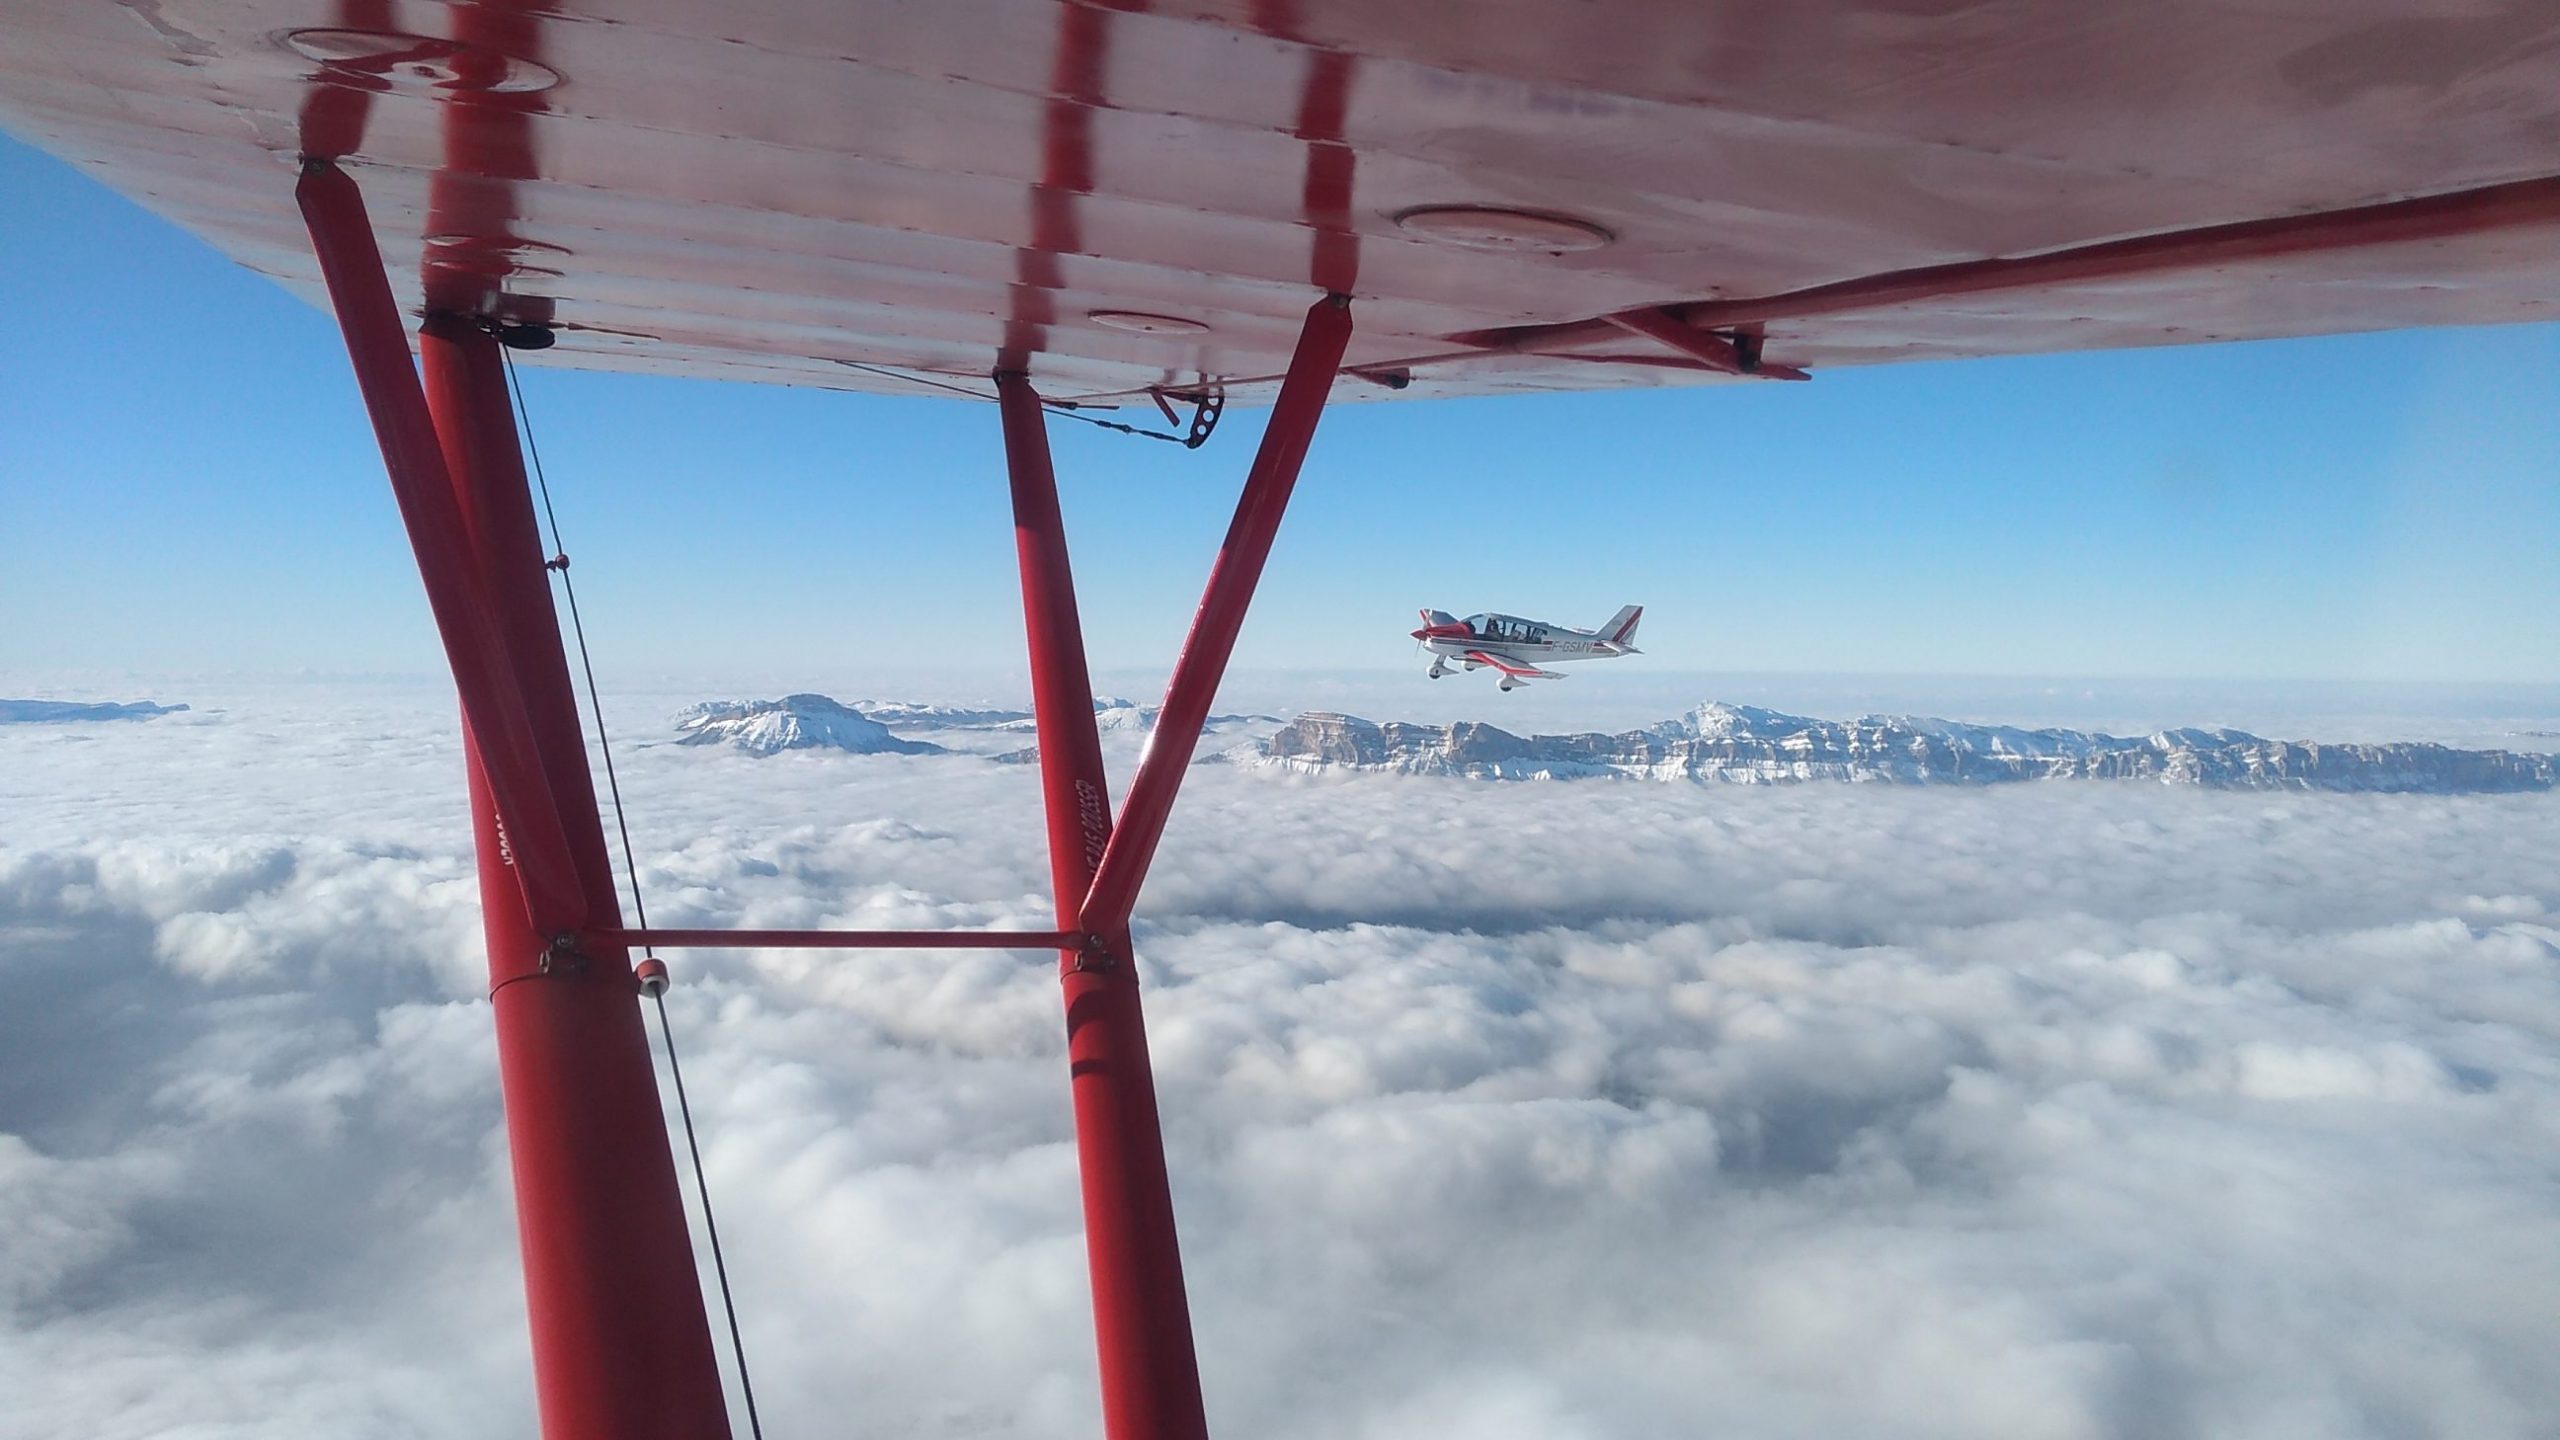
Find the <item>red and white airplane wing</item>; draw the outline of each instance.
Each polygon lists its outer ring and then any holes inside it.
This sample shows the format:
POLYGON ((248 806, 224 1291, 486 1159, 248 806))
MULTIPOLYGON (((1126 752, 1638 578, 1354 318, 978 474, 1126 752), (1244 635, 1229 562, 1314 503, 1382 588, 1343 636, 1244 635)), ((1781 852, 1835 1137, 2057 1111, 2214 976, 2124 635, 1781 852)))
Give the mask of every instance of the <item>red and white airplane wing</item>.
POLYGON ((1531 666, 1516 658, 1491 651, 1479 649, 1467 652, 1465 658, 1497 669, 1510 678, 1560 679, 1567 677, 1561 673, 1548 671, 1531 666))
POLYGON ((1150 5, 1033 0, 508 0, 395 6, 379 0, 10 0, 0 8, 0 127, 55 153, 317 303, 322 281, 293 196, 299 156, 338 160, 357 174, 404 314, 432 309, 547 325, 558 342, 533 363, 920 394, 1018 367, 1051 399, 1268 398, 1314 294, 1350 294, 1360 307, 1340 400, 1719 382, 1877 363, 2560 317, 2560 7, 2160 0, 2143 6, 1842 0, 1780 5, 1668 0, 1158 0, 1150 5))

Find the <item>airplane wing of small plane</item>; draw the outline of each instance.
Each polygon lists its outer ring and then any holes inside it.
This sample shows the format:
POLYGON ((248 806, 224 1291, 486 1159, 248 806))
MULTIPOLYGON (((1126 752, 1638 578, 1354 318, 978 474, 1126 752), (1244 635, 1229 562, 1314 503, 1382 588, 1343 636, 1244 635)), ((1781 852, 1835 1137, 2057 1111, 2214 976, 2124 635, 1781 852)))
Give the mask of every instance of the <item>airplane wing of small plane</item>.
POLYGON ((1507 677, 1515 679, 1556 679, 1567 678, 1564 674, 1534 667, 1514 657, 1487 650, 1478 649, 1466 652, 1466 658, 1497 669, 1507 677))
POLYGON ((1777 380, 1867 364, 2549 318, 2560 313, 2560 9, 2548 4, 1922 4, 1875 0, 1761 7, 1658 0, 1409 0, 1401 5, 852 0, 481 0, 464 6, 257 0, 157 5, 11 0, 0 6, 0 127, 68 160, 315 303, 324 283, 293 194, 302 157, 356 165, 398 306, 540 326, 541 364, 919 394, 1000 368, 1026 370, 1045 398, 1150 409, 1221 391, 1234 404, 1268 403, 1292 358, 1298 310, 1324 291, 1359 295, 1339 400, 1777 380))

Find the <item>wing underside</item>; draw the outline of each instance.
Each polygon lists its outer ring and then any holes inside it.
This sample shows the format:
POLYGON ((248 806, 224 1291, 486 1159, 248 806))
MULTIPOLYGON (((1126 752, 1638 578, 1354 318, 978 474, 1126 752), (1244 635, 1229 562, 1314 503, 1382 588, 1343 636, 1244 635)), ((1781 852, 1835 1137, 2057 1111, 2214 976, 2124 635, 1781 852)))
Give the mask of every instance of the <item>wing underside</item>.
POLYGON ((1501 671, 1507 677, 1518 679, 1559 679, 1567 677, 1561 673, 1540 669, 1510 655, 1482 649, 1468 651, 1465 658, 1501 671))
POLYGON ((1682 384, 1896 361, 2560 317, 2560 8, 2166 1, 2140 6, 1854 0, 1774 6, 1673 0, 1166 1, 1142 7, 1050 0, 509 0, 389 7, 302 0, 12 0, 0 14, 0 122, 310 299, 321 290, 292 194, 298 156, 338 157, 362 184, 403 305, 545 323, 559 340, 535 362, 921 394, 1018 364, 1056 398, 1268 394, 1313 292, 1352 294, 1359 316, 1341 399, 1682 384))

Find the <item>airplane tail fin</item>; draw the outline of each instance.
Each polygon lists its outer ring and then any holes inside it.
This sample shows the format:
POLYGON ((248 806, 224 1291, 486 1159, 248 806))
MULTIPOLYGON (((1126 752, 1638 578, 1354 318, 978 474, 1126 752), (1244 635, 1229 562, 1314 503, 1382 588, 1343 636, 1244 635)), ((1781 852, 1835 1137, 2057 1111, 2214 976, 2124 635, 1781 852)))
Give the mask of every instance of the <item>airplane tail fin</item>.
POLYGON ((1619 609, 1598 632, 1601 639, 1630 651, 1635 650, 1633 643, 1643 606, 1631 605, 1619 609))

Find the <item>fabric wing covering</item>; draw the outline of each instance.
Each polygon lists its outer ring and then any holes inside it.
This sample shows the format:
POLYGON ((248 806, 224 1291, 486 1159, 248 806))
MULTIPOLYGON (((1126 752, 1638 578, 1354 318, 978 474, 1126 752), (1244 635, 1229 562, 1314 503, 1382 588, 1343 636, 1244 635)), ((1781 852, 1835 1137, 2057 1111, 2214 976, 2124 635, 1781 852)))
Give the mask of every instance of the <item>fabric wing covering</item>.
POLYGON ((1941 0, 1768 4, 1657 0, 1165 0, 1111 5, 1022 0, 529 0, 393 5, 381 0, 13 0, 0 14, 0 122, 317 303, 318 275, 291 196, 300 156, 339 158, 361 182, 404 304, 554 326, 544 363, 894 392, 1020 365, 1052 399, 1229 391, 1267 400, 1312 291, 1351 293, 1360 307, 1343 400, 1690 383, 1895 361, 2554 318, 2560 278, 2560 7, 2337 0, 2287 5, 1941 0))

